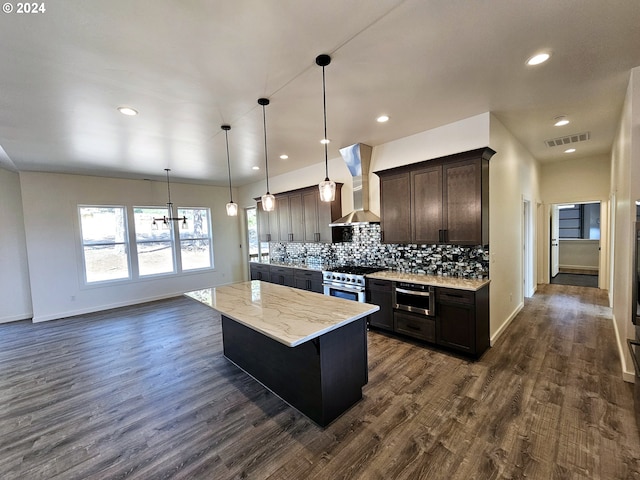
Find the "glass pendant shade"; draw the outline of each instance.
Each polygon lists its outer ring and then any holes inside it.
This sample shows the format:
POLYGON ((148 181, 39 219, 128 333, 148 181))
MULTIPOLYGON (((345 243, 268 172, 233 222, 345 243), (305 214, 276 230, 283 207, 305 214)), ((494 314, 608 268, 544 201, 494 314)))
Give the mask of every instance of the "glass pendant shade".
POLYGON ((335 200, 336 184, 334 181, 329 180, 329 178, 325 178, 325 180, 319 184, 320 198, 322 202, 331 202, 335 200))
POLYGON ((238 212, 238 206, 235 202, 230 202, 226 204, 226 211, 227 215, 233 217, 233 216, 237 216, 238 212))
POLYGON ((273 195, 268 192, 266 194, 262 195, 261 199, 262 203, 262 206, 263 210, 269 212, 274 210, 275 208, 275 199, 274 195, 273 195))

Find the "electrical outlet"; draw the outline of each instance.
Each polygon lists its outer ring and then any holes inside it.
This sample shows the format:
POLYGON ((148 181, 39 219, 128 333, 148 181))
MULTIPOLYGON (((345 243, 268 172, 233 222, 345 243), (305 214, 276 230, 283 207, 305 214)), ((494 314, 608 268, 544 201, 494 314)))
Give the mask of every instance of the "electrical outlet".
POLYGON ((512 293, 510 293, 509 298, 510 298, 510 302, 512 302, 512 293))
POLYGON ((72 302, 76 300, 76 296, 75 295, 71 295, 70 299, 72 302))

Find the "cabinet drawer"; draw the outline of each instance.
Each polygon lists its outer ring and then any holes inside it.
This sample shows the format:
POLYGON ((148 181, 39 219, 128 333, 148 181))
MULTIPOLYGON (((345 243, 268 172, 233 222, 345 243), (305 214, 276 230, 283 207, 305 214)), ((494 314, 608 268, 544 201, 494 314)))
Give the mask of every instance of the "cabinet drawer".
POLYGON ((275 274, 289 275, 293 275, 294 273, 294 269, 289 267, 281 267, 271 266, 270 269, 270 273, 275 274))
POLYGON ((471 291, 459 290, 456 289, 438 288, 436 293, 437 301, 442 302, 469 305, 473 305, 475 302, 475 293, 471 291))
POLYGON ((431 317, 427 317, 396 311, 394 313, 394 330, 399 333, 400 333, 431 342, 435 342, 435 320, 431 317))
POLYGON ((392 282, 388 280, 384 280, 366 279, 366 288, 370 290, 383 291, 387 291, 391 292, 392 288, 392 282))

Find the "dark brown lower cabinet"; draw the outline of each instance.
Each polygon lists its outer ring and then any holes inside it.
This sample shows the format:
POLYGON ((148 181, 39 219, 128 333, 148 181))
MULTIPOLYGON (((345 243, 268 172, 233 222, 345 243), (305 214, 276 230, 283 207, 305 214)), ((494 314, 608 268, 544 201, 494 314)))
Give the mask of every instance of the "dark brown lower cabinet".
POLYGON ((488 285, 477 291, 468 291, 445 288, 436 288, 436 344, 478 357, 489 347, 489 287, 488 285))
POLYGON ((253 263, 253 261, 250 265, 250 280, 258 280, 268 282, 270 282, 270 266, 267 264, 253 263))
POLYGON ((294 287, 294 269, 289 267, 270 266, 270 282, 281 285, 294 287))
POLYGON ((436 343, 436 323, 433 317, 395 310, 393 318, 394 320, 394 331, 416 338, 427 341, 432 343, 436 343))
POLYGON ((297 288, 313 292, 320 293, 324 293, 322 282, 322 273, 319 271, 312 271, 301 269, 294 269, 294 286, 297 288))
POLYGON ((380 310, 369 316, 369 325, 391 331, 394 329, 392 295, 392 289, 393 285, 391 281, 387 280, 366 279, 366 302, 379 306, 380 310))

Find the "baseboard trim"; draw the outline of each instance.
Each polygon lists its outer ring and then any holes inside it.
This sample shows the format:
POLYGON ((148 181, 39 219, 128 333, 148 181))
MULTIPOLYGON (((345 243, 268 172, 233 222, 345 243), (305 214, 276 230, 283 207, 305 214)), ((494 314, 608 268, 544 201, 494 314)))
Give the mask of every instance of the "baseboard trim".
POLYGON ((177 292, 168 294, 149 297, 128 301, 89 307, 75 310, 40 316, 40 315, 33 316, 32 321, 34 323, 38 323, 87 314, 129 306, 181 296, 183 292, 177 292))
POLYGON ((32 313, 25 313, 21 314, 4 317, 0 317, 0 324, 13 322, 17 321, 28 320, 32 318, 32 313))
POLYGON ((621 371, 623 380, 630 383, 635 383, 635 373, 627 368, 626 356, 626 352, 625 348, 626 344, 626 339, 623 341, 619 332, 616 321, 615 316, 612 311, 612 320, 614 328, 617 346, 621 363, 621 371))
POLYGON ((504 332, 509 325, 520 312, 524 307, 524 303, 522 301, 515 309, 511 314, 490 339, 490 344, 492 347, 498 339, 504 332))

